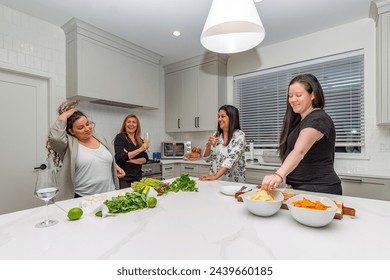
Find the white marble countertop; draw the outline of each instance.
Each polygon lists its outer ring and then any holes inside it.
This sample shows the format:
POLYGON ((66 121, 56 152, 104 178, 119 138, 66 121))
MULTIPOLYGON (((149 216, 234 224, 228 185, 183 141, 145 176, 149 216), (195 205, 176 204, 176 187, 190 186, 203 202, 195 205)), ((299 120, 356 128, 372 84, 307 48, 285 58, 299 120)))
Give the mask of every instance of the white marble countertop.
POLYGON ((332 196, 343 201, 345 205, 356 209, 356 218, 345 216, 340 220, 333 220, 328 226, 321 228, 312 228, 300 224, 291 217, 288 210, 281 210, 272 217, 258 217, 247 211, 243 203, 237 201, 231 196, 222 195, 219 191, 220 186, 235 184, 221 181, 203 182, 196 179, 199 192, 190 193, 180 192, 158 197, 158 205, 154 208, 103 218, 85 214, 79 221, 68 221, 66 214, 70 208, 79 206, 81 198, 62 201, 50 206, 50 217, 58 219, 60 223, 48 228, 38 229, 33 226, 45 217, 44 206, 0 216, 0 259, 90 259, 94 260, 105 259, 159 259, 163 260, 174 259, 193 260, 212 259, 266 259, 270 260, 335 259, 390 259, 390 202, 342 196, 332 196))

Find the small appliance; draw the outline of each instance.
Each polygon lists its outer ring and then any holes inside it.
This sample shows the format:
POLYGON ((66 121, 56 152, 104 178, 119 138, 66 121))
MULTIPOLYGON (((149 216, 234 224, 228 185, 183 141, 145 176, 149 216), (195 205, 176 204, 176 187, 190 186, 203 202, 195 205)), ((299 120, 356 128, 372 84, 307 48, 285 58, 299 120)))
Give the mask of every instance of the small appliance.
POLYGON ((162 142, 161 153, 161 158, 164 159, 183 158, 183 156, 187 153, 191 153, 192 148, 191 145, 191 141, 164 141, 166 142, 162 142))

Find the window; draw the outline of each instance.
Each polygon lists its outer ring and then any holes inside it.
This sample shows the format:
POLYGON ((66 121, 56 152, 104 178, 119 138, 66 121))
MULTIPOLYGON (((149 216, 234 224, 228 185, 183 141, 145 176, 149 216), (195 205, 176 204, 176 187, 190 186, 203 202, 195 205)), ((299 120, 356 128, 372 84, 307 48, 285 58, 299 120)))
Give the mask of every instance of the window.
POLYGON ((240 111, 241 128, 246 134, 246 140, 253 140, 255 148, 266 148, 277 149, 286 107, 288 85, 292 78, 299 74, 308 73, 315 75, 321 84, 325 97, 325 105, 324 109, 334 121, 336 129, 336 152, 354 152, 361 153, 364 142, 364 53, 360 50, 322 58, 241 75, 234 77, 234 99, 235 105, 240 111))

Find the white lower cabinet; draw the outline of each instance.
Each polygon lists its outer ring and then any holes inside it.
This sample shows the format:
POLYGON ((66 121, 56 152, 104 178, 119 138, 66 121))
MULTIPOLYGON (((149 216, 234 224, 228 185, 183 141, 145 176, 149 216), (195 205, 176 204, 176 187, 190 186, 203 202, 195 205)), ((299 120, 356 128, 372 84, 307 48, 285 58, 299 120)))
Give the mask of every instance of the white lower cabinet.
POLYGON ((199 174, 197 175, 205 174, 209 174, 210 170, 210 165, 198 165, 198 172, 199 174))
POLYGON ((189 174, 189 176, 194 177, 199 177, 199 175, 209 173, 210 167, 210 165, 204 164, 182 163, 171 163, 169 164, 163 164, 162 167, 162 174, 163 180, 169 179, 173 178, 178 177, 182 174, 189 174))
MULTIPOLYGON (((388 179, 355 176, 339 175, 342 185, 343 195, 357 197, 373 199, 390 201, 390 180, 388 179)), ((246 183, 260 185, 264 177, 271 174, 277 170, 277 168, 273 169, 256 169, 246 167, 246 183)))
POLYGON ((252 169, 247 167, 246 170, 246 177, 245 181, 246 183, 259 185, 261 184, 264 177, 264 176, 269 175, 275 172, 277 170, 275 167, 275 170, 263 169, 252 169))
POLYGON ((373 178, 362 177, 346 176, 340 176, 342 184, 343 195, 349 196, 366 198, 382 200, 390 201, 390 180, 385 179, 373 178))
POLYGON ((162 176, 163 180, 174 178, 179 176, 180 170, 179 164, 172 163, 170 164, 163 164, 162 167, 162 176))
POLYGON ((210 167, 209 165, 205 165, 193 164, 189 163, 187 164, 181 164, 181 174, 190 174, 188 175, 194 177, 198 177, 202 174, 209 174, 210 167))
POLYGON ((199 173, 199 166, 195 164, 181 164, 181 174, 189 174, 189 176, 194 177, 198 177, 199 173))

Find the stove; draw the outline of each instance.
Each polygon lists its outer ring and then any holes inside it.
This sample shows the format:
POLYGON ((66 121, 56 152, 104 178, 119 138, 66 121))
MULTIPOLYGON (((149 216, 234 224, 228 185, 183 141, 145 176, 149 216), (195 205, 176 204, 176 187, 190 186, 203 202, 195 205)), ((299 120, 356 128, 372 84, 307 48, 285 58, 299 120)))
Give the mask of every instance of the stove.
POLYGON ((149 160, 147 163, 142 165, 141 169, 143 178, 154 178, 160 180, 162 180, 162 163, 159 161, 161 160, 149 160))

